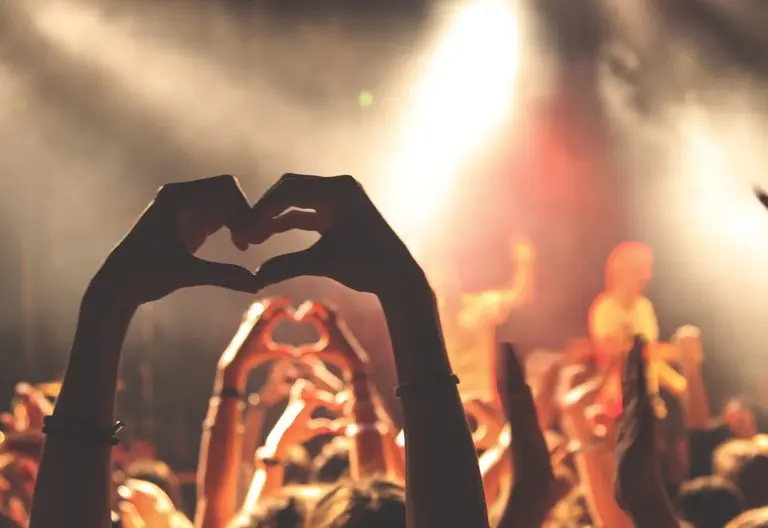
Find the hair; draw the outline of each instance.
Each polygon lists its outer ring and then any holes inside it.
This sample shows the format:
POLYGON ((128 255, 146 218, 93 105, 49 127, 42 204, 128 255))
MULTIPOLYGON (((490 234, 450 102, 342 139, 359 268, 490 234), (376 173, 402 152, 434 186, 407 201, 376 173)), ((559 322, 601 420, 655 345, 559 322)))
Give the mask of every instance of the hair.
POLYGON ((350 461, 349 457, 350 443, 348 437, 337 437, 332 440, 323 446, 319 454, 315 458, 313 463, 314 469, 312 480, 319 483, 334 483, 349 476, 350 461))
POLYGON ((397 484, 381 480, 373 480, 365 482, 346 481, 331 489, 316 505, 308 520, 308 527, 315 528, 405 528, 406 522, 405 491, 403 487, 397 484))
POLYGON ((744 497, 746 508, 757 508, 768 505, 768 449, 751 440, 730 440, 716 449, 714 455, 714 464, 717 474, 726 478, 738 487, 744 497))
POLYGON ((690 522, 695 528, 721 528, 745 510, 744 498, 736 486, 725 479, 715 476, 699 477, 682 485, 676 503, 676 508, 679 516, 686 521, 690 522))
POLYGON ((287 486, 282 488, 277 496, 260 500, 251 511, 242 511, 229 523, 228 528, 303 528, 307 513, 316 500, 323 492, 323 487, 302 485, 300 486, 287 486))
POLYGON ((183 505, 181 486, 177 476, 168 465, 163 462, 158 460, 140 459, 128 464, 124 471, 125 477, 127 479, 141 480, 152 483, 166 493, 176 508, 181 509, 183 505))
POLYGON ((605 284, 606 290, 614 289, 618 275, 624 271, 628 264, 633 262, 640 256, 652 256, 652 248, 648 245, 644 243, 634 241, 632 242, 622 242, 612 250, 606 262, 605 269, 605 284))
POLYGON ((0 528, 22 528, 22 525, 20 523, 4 513, 0 512, 0 528))
POLYGON ((313 461, 304 445, 299 445, 290 446, 284 460, 284 476, 283 481, 285 485, 294 484, 306 484, 312 475, 313 471, 313 461))
POLYGON ((735 519, 726 525, 726 528, 768 528, 768 508, 761 508, 757 509, 753 509, 745 512, 735 519))

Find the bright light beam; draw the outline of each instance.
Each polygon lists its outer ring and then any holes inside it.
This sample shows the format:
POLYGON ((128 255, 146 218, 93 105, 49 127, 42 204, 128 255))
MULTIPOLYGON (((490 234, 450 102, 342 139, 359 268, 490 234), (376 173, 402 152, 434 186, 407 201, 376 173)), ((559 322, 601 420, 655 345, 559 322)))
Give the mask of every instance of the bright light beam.
POLYGON ((508 117, 513 102, 520 57, 519 20, 514 7, 504 0, 483 0, 467 5, 457 13, 427 64, 421 80, 417 85, 392 160, 382 206, 395 227, 412 244, 418 245, 418 239, 428 224, 436 223, 441 211, 448 206, 451 191, 463 165, 480 146, 490 141, 492 135, 508 117))

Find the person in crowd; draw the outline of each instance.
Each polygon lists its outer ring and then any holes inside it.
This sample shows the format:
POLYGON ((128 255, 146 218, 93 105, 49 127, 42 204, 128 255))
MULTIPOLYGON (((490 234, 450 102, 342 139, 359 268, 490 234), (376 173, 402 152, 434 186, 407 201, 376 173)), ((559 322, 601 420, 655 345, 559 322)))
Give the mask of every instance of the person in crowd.
POLYGON ((680 518, 688 522, 696 528, 719 528, 725 526, 730 521, 740 515, 745 509, 745 502, 743 496, 736 486, 721 477, 710 476, 696 478, 683 484, 676 502, 676 510, 680 518))
POLYGON ((642 335, 648 343, 649 386, 657 415, 663 418, 666 414, 666 407, 659 391, 661 382, 678 397, 686 390, 686 379, 676 372, 666 361, 673 353, 659 343, 659 328, 653 304, 643 293, 652 276, 653 254, 650 246, 637 242, 623 242, 612 251, 606 263, 606 289, 594 300, 589 313, 589 333, 595 347, 598 366, 609 374, 599 398, 609 414, 616 417, 621 407, 619 374, 621 359, 628 351, 635 335, 642 335))

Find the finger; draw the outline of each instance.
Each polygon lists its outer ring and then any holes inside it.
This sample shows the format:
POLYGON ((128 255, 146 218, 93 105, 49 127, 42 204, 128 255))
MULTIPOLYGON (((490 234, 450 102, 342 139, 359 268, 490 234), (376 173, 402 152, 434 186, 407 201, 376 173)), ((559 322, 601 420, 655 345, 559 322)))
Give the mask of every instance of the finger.
POLYGON ((288 173, 282 176, 277 183, 268 189, 252 208, 252 216, 258 220, 264 222, 276 217, 288 209, 292 208, 315 209, 329 204, 323 202, 323 195, 327 193, 327 182, 333 178, 310 175, 292 174, 288 173))
POLYGON ((502 343, 497 349, 497 378, 500 392, 504 394, 511 392, 516 392, 525 387, 525 380, 523 368, 513 345, 509 343, 502 343))
POLYGON ((255 280, 256 285, 259 290, 284 281, 303 276, 309 276, 328 277, 324 270, 322 260, 316 258, 316 254, 313 250, 314 246, 305 250, 293 253, 281 255, 268 260, 262 265, 256 273, 255 280))
POLYGON ((180 287, 215 286, 241 292, 255 293, 259 290, 255 275, 245 268, 236 265, 207 261, 191 255, 185 270, 180 270, 180 287))
POLYGON ((332 420, 325 418, 314 418, 308 422, 307 427, 310 432, 315 436, 323 434, 328 434, 332 433, 334 429, 334 425, 332 420))
POLYGON ((158 198, 165 197, 175 202, 176 206, 187 211, 194 212, 204 224, 205 231, 213 232, 222 226, 226 226, 231 230, 233 242, 241 250, 247 249, 248 245, 242 233, 246 228, 250 219, 251 208, 238 180, 232 175, 222 175, 213 177, 183 182, 167 184, 161 188, 158 198))
POLYGON ((249 235, 248 242, 252 244, 257 243, 262 243, 274 235, 287 232, 292 230, 296 230, 316 232, 322 234, 330 227, 330 217, 327 213, 323 212, 300 210, 290 210, 278 216, 261 222, 249 229, 249 235))

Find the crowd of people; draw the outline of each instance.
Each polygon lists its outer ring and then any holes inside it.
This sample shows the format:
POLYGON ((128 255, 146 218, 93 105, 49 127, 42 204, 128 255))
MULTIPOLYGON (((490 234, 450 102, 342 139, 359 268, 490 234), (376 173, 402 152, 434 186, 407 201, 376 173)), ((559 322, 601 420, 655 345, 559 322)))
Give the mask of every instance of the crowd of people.
POLYGON ((489 391, 472 393, 452 366, 441 326, 441 305, 424 272, 354 178, 286 174, 252 206, 233 177, 225 176, 165 185, 95 275, 83 296, 68 366, 53 403, 41 386, 18 385, 13 414, 4 418, 0 457, 0 527, 143 528, 392 528, 406 525, 420 528, 545 527, 740 528, 768 526, 768 438, 759 435, 757 411, 747 398, 733 398, 718 417, 711 415, 701 372, 704 357, 699 329, 689 325, 678 330, 669 342, 661 342, 653 306, 643 293, 652 262, 650 248, 638 243, 621 244, 607 260, 605 292, 596 298, 589 316, 590 337, 573 340, 539 380, 526 378, 526 359, 509 343, 497 343, 479 362, 487 372, 489 391), (129 323, 139 307, 184 288, 207 285, 258 295, 265 287, 299 276, 328 277, 355 291, 376 295, 386 318, 398 382, 395 393, 402 408, 403 423, 397 426, 372 380, 371 361, 332 304, 309 301, 294 309, 287 298, 259 298, 247 310, 239 328, 218 361, 208 412, 202 421, 196 504, 184 504, 175 472, 149 453, 129 453, 120 447, 121 422, 114 412, 121 351, 129 323), (255 274, 236 265, 204 261, 194 255, 212 233, 226 227, 240 250, 292 229, 319 232, 320 239, 306 250, 269 259, 255 274), (315 325, 321 339, 309 345, 291 346, 272 339, 273 330, 284 321, 315 325), (247 381, 255 369, 267 367, 271 372, 256 396, 247 394, 247 381))

